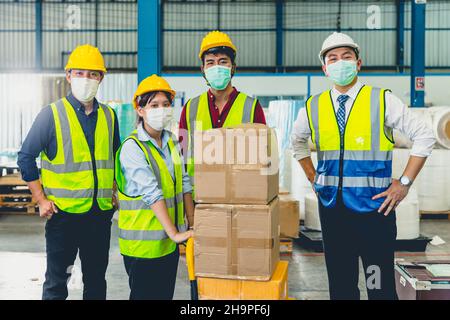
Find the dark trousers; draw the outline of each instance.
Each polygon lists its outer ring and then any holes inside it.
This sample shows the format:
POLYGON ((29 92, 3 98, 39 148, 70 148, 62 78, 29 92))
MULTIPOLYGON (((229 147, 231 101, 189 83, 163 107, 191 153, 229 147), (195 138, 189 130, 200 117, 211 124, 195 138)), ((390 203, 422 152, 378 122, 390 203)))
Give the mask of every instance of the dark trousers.
POLYGON ((174 252, 161 258, 147 259, 136 258, 124 256, 124 262, 126 271, 129 277, 129 285, 131 290, 130 295, 130 300, 172 300, 174 294, 177 272, 179 256, 178 247, 174 252))
POLYGON ((81 263, 82 280, 84 285, 83 290, 83 300, 106 300, 106 284, 105 275, 108 265, 111 230, 111 223, 112 215, 108 213, 100 214, 90 214, 83 216, 79 216, 64 214, 54 214, 51 219, 47 221, 45 229, 46 240, 47 266, 43 288, 43 300, 63 300, 67 298, 68 294, 67 283, 73 271, 72 267, 76 258, 77 253, 79 252, 81 263))
POLYGON ((325 208, 319 201, 319 209, 325 257, 329 282, 330 300, 360 300, 360 293, 358 288, 359 272, 359 256, 362 260, 369 300, 396 300, 397 296, 395 287, 394 266, 394 260, 395 242, 397 233, 395 212, 391 212, 387 217, 377 211, 369 213, 357 213, 345 207, 340 199, 334 208, 325 208))

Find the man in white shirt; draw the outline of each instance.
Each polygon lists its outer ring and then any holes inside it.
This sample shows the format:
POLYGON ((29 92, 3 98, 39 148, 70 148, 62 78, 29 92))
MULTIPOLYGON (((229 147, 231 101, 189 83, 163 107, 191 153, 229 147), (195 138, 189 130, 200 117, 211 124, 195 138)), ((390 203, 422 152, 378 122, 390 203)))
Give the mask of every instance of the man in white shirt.
POLYGON ((359 270, 359 257, 361 257, 365 271, 368 299, 397 299, 394 274, 394 256, 396 233, 395 209, 406 196, 411 185, 431 153, 435 140, 430 128, 410 111, 405 104, 388 90, 372 87, 359 82, 357 75, 362 63, 359 57, 359 47, 347 34, 333 33, 324 42, 319 56, 324 74, 334 82, 333 89, 309 98, 305 108, 301 109, 295 124, 291 140, 294 156, 299 162, 319 199, 319 209, 331 299, 360 299, 360 293, 358 288, 359 270), (401 177, 391 178, 392 173, 393 129, 398 129, 414 142, 408 163, 401 177), (318 167, 314 168, 307 143, 310 137, 316 146, 318 157, 318 167))

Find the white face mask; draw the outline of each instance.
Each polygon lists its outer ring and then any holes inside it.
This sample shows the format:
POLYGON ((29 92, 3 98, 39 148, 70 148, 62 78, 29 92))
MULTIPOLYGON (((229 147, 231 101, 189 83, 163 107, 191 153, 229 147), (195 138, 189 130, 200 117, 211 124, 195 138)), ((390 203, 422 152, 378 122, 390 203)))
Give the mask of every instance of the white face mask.
POLYGON ((146 111, 145 118, 145 122, 152 128, 158 131, 161 131, 168 126, 171 122, 173 118, 173 108, 171 107, 160 107, 156 108, 151 108, 147 110, 146 111))
POLYGON ((82 77, 83 78, 77 77, 71 77, 71 89, 72 93, 77 100, 81 102, 86 103, 92 101, 97 93, 100 81, 96 80, 82 77))

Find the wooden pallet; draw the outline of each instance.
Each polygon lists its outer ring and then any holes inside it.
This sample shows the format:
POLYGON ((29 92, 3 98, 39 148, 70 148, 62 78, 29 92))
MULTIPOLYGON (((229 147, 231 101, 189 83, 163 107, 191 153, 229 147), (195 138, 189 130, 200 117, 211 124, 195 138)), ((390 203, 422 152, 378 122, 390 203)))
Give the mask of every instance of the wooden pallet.
POLYGON ((27 184, 26 182, 22 180, 21 176, 19 173, 18 173, 7 175, 0 177, 0 187, 23 186, 27 186, 27 184))
POLYGON ((422 219, 445 219, 450 220, 450 211, 428 211, 420 210, 420 214, 422 219))
POLYGON ((0 210, 2 213, 6 212, 25 212, 29 214, 36 214, 37 204, 33 198, 27 186, 26 182, 23 181, 19 173, 8 175, 0 177, 0 210))
POLYGON ((289 238, 281 238, 280 241, 280 255, 285 256, 287 256, 292 255, 293 249, 293 240, 289 238))
POLYGON ((0 194, 0 208, 3 211, 7 210, 22 211, 26 210, 26 213, 31 214, 35 214, 37 211, 37 203, 33 199, 31 194, 23 193, 19 194, 0 194))

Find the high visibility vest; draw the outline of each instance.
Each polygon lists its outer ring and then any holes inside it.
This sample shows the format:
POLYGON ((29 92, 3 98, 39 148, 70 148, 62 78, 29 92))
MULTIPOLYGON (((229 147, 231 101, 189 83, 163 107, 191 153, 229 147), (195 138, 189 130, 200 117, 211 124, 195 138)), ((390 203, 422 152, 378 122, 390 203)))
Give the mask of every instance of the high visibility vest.
MULTIPOLYGON (((132 197, 127 195, 124 191, 126 184, 126 180, 121 168, 120 161, 120 154, 123 143, 116 155, 116 181, 118 190, 119 206, 119 243, 121 255, 140 258, 156 258, 168 255, 177 249, 177 244, 168 237, 157 217, 148 205, 142 200, 142 196, 132 197)), ((183 186, 182 181, 182 164, 181 157, 172 138, 169 138, 168 144, 174 166, 175 179, 173 179, 163 159, 154 145, 150 142, 140 141, 137 136, 137 132, 135 130, 124 142, 130 140, 134 140, 144 153, 148 163, 154 174, 158 183, 158 187, 162 190, 169 216, 171 220, 177 227, 180 232, 186 231, 187 227, 184 217, 183 186)))
POLYGON ((327 91, 308 99, 306 105, 309 122, 312 133, 312 140, 317 149, 318 162, 316 178, 314 184, 320 200, 325 207, 334 207, 339 194, 341 194, 344 205, 354 211, 361 213, 370 212, 378 209, 384 200, 383 198, 375 200, 370 199, 375 195, 386 190, 391 183, 392 167, 392 152, 394 145, 392 129, 385 128, 385 90, 364 85, 359 92, 349 114, 342 138, 339 131, 337 119, 331 96, 331 91, 327 91))
MULTIPOLYGON (((187 172, 190 177, 192 186, 194 189, 194 131, 205 131, 213 128, 210 113, 208 99, 208 93, 206 92, 201 95, 188 101, 186 108, 186 114, 188 134, 187 165, 187 172)), ((244 123, 253 123, 255 110, 257 99, 250 97, 243 93, 239 93, 232 105, 223 124, 223 127, 228 127, 244 123)))
POLYGON ((57 152, 54 159, 50 161, 44 150, 41 154, 41 175, 43 187, 47 198, 55 203, 58 208, 66 212, 74 214, 86 213, 92 208, 95 191, 97 192, 97 200, 100 210, 109 210, 113 208, 112 200, 114 176, 114 158, 113 151, 114 129, 114 114, 111 108, 104 105, 99 104, 95 134, 95 150, 93 159, 83 130, 73 107, 65 97, 57 102, 50 104, 54 120, 57 145, 57 152), (94 164, 98 182, 97 190, 95 190, 94 175, 94 164))

